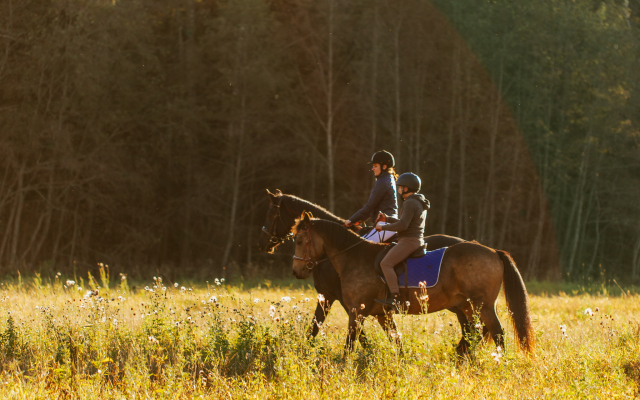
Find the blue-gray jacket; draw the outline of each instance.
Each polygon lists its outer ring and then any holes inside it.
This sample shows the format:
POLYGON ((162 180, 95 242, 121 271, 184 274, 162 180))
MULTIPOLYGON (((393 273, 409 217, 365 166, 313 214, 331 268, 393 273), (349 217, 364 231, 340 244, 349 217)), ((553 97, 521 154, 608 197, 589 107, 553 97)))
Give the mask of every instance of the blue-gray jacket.
POLYGON ((378 213, 382 212, 389 216, 397 217, 398 211, 398 206, 395 183, 395 177, 383 170, 377 178, 367 203, 348 220, 354 223, 360 221, 364 221, 370 217, 374 221, 377 217, 378 213))

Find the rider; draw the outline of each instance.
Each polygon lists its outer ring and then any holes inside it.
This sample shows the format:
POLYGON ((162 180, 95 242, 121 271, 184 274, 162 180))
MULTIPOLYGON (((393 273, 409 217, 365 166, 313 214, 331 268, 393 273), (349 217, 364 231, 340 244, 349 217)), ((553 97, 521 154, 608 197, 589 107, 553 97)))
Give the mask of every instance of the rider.
MULTIPOLYGON (((395 162, 393 155, 387 151, 382 150, 375 153, 370 161, 376 180, 368 201, 364 206, 347 220, 344 225, 348 227, 370 218, 374 220, 380 212, 395 217, 397 216, 398 205, 395 188, 395 183, 396 175, 394 170, 395 162)), ((393 232, 377 232, 374 228, 370 232, 362 237, 375 242, 383 242, 396 234, 393 232)))
POLYGON ((382 300, 377 298, 376 301, 389 306, 399 303, 399 294, 398 279, 394 270, 394 266, 402 262, 415 251, 424 245, 424 230, 427 211, 430 207, 429 201, 421 194, 417 194, 421 187, 421 179, 413 173, 403 173, 397 180, 398 193, 404 200, 401 208, 399 220, 381 212, 376 220, 376 231, 395 231, 398 235, 397 245, 390 249, 382 260, 380 264, 390 291, 391 298, 382 300))

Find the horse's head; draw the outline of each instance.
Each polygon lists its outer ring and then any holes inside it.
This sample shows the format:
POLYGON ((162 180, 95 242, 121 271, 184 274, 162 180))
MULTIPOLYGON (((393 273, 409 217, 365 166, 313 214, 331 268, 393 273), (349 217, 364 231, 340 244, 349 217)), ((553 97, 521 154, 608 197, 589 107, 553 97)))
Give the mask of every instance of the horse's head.
POLYGON ((321 237, 313 232, 313 222, 311 214, 304 212, 295 227, 295 252, 293 258, 293 275, 299 279, 306 279, 310 276, 313 269, 317 264, 320 256, 324 253, 324 243, 321 237))
POLYGON ((258 248, 262 251, 272 254, 277 246, 285 241, 291 234, 291 226, 294 222, 286 216, 284 220, 281 214, 281 208, 283 196, 279 189, 275 194, 267 190, 267 193, 270 199, 270 203, 265 222, 262 228, 262 231, 258 240, 258 248))

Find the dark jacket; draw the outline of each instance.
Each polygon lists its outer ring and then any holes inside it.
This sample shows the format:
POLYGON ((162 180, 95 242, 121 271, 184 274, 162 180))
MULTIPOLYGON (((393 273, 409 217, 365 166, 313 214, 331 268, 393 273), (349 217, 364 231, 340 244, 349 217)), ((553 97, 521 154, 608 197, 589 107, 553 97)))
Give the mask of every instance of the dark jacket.
POLYGON ((429 201, 421 194, 412 194, 405 199, 402 205, 399 219, 390 216, 386 219, 389 224, 383 226, 383 230, 393 231, 397 232, 398 238, 407 237, 416 237, 423 238, 427 211, 430 207, 429 201))
POLYGON ((396 195, 395 178, 386 171, 382 171, 377 178, 367 203, 358 211, 348 219, 354 223, 359 221, 363 221, 370 217, 374 221, 380 211, 396 218, 398 210, 398 204, 396 195))

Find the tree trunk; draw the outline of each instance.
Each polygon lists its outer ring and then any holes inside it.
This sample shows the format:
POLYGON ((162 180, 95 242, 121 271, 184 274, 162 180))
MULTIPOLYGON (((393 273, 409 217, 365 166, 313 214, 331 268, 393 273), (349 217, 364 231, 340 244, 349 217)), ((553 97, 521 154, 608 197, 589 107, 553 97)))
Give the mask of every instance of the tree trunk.
POLYGON ((400 76, 400 54, 399 41, 401 22, 400 2, 397 3, 398 11, 396 24, 394 32, 394 72, 395 94, 395 150, 394 157, 402 163, 401 148, 401 92, 400 83, 401 85, 400 76))
POLYGON ((42 247, 44 243, 48 237, 52 219, 53 213, 53 203, 54 183, 55 169, 56 163, 52 161, 51 166, 49 173, 49 178, 47 195, 46 214, 46 220, 44 228, 41 237, 32 253, 31 260, 32 265, 36 263, 42 247))
POLYGON ((374 18, 372 40, 372 64, 371 87, 371 146, 370 153, 373 154, 377 149, 376 145, 377 137, 377 91, 378 69, 378 46, 379 36, 378 32, 379 16, 379 0, 373 0, 374 4, 374 18))
POLYGON ((334 5, 333 0, 329 0, 329 16, 328 59, 327 101, 327 112, 326 137, 328 173, 329 193, 329 210, 335 214, 335 193, 334 170, 333 128, 333 88, 334 84, 333 79, 333 47, 334 11, 333 9, 334 5))
POLYGON ((450 182, 452 178, 451 173, 451 162, 454 140, 454 134, 456 123, 456 102, 459 79, 459 60, 460 50, 454 41, 454 47, 452 55, 452 71, 453 71, 451 83, 452 91, 451 91, 450 114, 449 128, 447 140, 447 149, 445 155, 445 169, 443 191, 442 202, 442 215, 440 232, 446 233, 446 226, 448 215, 448 206, 450 199, 450 182))
POLYGON ((498 243, 496 248, 503 249, 506 236, 513 200, 517 184, 517 174, 519 165, 520 151, 520 138, 516 138, 514 149, 514 160, 511 172, 511 177, 509 190, 507 196, 506 206, 502 214, 502 221, 498 243))
POLYGON ((26 165, 26 159, 22 164, 19 173, 18 177, 17 200, 17 207, 14 221, 13 238, 11 250, 11 255, 9 263, 11 267, 15 267, 17 260, 17 249, 21 231, 21 221, 22 211, 24 203, 24 176, 26 165))
POLYGON ((590 149, 586 143, 585 145, 580 170, 579 180, 577 190, 574 207, 576 213, 573 238, 571 245, 567 267, 567 272, 569 275, 572 273, 578 245, 580 240, 582 228, 582 220, 584 197, 584 191, 586 180, 588 165, 588 161, 590 149))
MULTIPOLYGON (((227 243, 224 251, 222 263, 223 269, 223 277, 226 278, 228 265, 232 247, 233 247, 239 199, 239 195, 241 183, 241 173, 243 161, 244 140, 245 132, 246 112, 245 108, 246 100, 246 91, 244 77, 242 75, 239 87, 241 97, 240 104, 240 119, 237 133, 238 137, 236 141, 233 190, 232 194, 231 207, 227 237, 227 243)), ((239 58, 236 67, 236 72, 240 71, 246 58, 245 50, 245 45, 241 36, 238 43, 239 58)))

